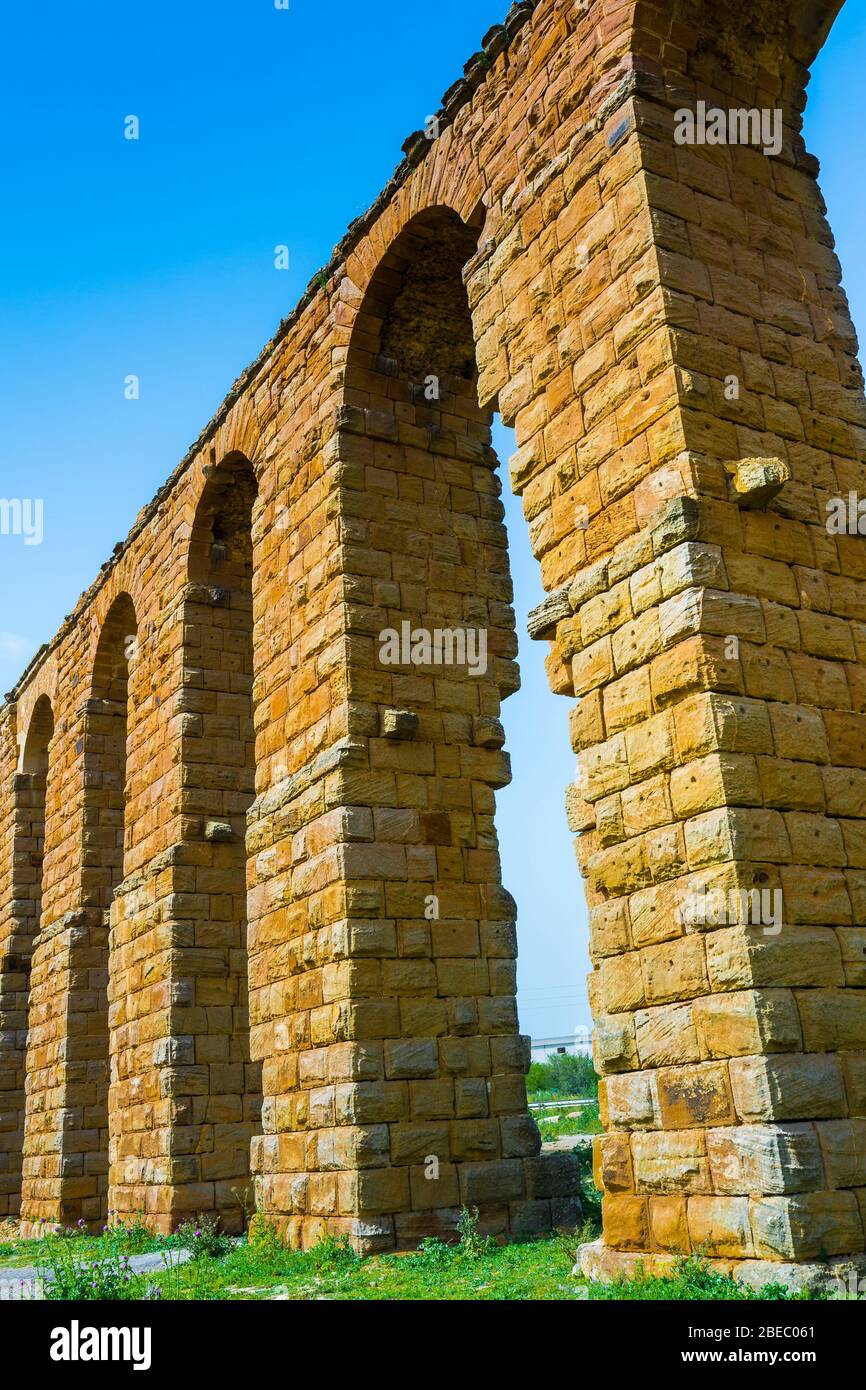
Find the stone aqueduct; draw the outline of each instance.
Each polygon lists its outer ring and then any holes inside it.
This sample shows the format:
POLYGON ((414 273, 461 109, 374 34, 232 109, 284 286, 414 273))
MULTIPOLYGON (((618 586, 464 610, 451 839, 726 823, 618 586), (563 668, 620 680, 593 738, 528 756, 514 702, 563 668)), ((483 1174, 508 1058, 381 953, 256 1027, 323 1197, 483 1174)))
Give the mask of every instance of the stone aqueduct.
POLYGON ((554 691, 571 698, 571 734, 584 771, 567 798, 591 912, 595 1041, 606 1133, 597 1143, 596 1176, 604 1194, 604 1243, 584 1250, 585 1268, 604 1272, 698 1248, 742 1270, 862 1256, 866 1205, 866 555, 862 536, 829 533, 827 499, 866 491, 864 380, 816 175, 799 133, 808 74, 841 0, 542 0, 515 5, 445 96, 438 126, 411 137, 394 178, 226 401, 0 711, 3 810, 0 885, 0 1213, 67 1222, 142 1212, 160 1230, 200 1210, 237 1221, 237 1193, 254 1179, 257 1207, 302 1245, 331 1229, 374 1251, 454 1229, 462 1204, 479 1206, 486 1229, 519 1235, 575 1222, 575 1176, 568 1158, 543 1159, 525 1098, 526 1045, 516 1026, 514 904, 501 886, 493 798, 510 774, 497 715, 518 680, 506 539, 490 426, 494 409, 518 434, 511 470, 549 598, 533 619, 554 691), (419 628, 485 628, 492 653, 487 672, 382 665, 378 634, 407 620, 419 628), (698 103, 784 111, 784 148, 776 159, 748 146, 678 145, 674 113, 698 103), (783 892, 782 930, 691 920, 680 908, 690 894, 758 888, 783 892))

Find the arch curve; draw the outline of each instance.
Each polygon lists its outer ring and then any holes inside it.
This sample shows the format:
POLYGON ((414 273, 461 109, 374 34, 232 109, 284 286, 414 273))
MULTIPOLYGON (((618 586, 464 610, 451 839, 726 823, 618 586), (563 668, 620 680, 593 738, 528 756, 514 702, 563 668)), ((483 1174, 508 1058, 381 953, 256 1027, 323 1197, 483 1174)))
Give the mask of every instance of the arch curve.
POLYGON ((112 701, 126 701, 129 663, 135 655, 138 630, 138 621, 133 600, 126 590, 117 593, 100 627, 91 673, 91 698, 112 701))
POLYGON ((54 734, 54 715, 50 697, 44 693, 36 700, 28 725, 23 749, 20 771, 25 774, 47 774, 50 742, 54 734))
POLYGON ((253 511, 258 494, 258 485, 253 464, 244 453, 235 450, 208 472, 197 502, 190 538, 187 563, 189 583, 217 585, 229 589, 236 589, 249 582, 249 572, 252 562, 251 529, 253 511))

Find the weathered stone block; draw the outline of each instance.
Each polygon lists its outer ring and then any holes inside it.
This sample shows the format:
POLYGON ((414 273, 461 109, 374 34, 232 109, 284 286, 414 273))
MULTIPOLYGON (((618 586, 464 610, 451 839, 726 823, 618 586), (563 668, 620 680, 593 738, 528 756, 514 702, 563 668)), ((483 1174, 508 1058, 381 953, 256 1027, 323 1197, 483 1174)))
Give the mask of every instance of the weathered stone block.
POLYGON ((840 1064, 835 1056, 790 1054, 784 1056, 736 1058, 730 1062, 730 1079, 737 1113, 742 1121, 821 1119, 841 1117, 846 1113, 846 1100, 840 1064))
POLYGON ((863 1229, 856 1198, 852 1192, 817 1192, 793 1196, 771 1196, 750 1201, 750 1221, 754 1233, 755 1253, 760 1257, 781 1260, 797 1260, 818 1259, 858 1252, 862 1249, 863 1229))
POLYGON ((745 1196, 693 1196, 688 1199, 687 1215, 690 1238, 693 1248, 701 1250, 708 1257, 743 1259, 754 1253, 753 1238, 749 1220, 749 1199, 745 1196))
POLYGON ((783 1194, 816 1190, 823 1185, 824 1174, 816 1127, 810 1124, 789 1124, 785 1125, 745 1125, 707 1131, 706 1145, 713 1186, 717 1192, 734 1195, 754 1193, 783 1194))
POLYGON ((653 1132, 634 1135, 632 1141, 635 1186, 639 1193, 706 1192, 711 1190, 710 1171, 705 1133, 702 1129, 677 1132, 653 1132))

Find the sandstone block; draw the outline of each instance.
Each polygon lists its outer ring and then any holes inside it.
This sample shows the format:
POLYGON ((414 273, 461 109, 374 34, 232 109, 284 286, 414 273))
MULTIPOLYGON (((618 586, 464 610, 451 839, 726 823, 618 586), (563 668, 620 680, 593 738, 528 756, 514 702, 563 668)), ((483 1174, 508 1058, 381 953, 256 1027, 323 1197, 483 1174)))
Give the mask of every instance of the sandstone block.
POLYGON ((856 1198, 852 1192, 817 1192, 789 1196, 771 1196, 750 1201, 750 1218, 754 1237, 755 1253, 760 1257, 781 1260, 820 1259, 862 1251, 863 1229, 856 1198))
MULTIPOLYGON (((826 1185, 831 1188, 866 1187, 866 1119, 845 1120, 820 1122, 815 1126, 820 1145, 826 1176, 826 1185)), ((817 1182, 809 1186, 816 1188, 820 1186, 817 1182)))
POLYGON ((706 1131, 707 1154, 714 1188, 718 1192, 732 1195, 753 1193, 778 1194, 812 1191, 823 1186, 822 1157, 815 1126, 808 1124, 746 1125, 706 1131))
POLYGON ((657 1074, 649 1071, 612 1075, 607 1077, 605 1087, 606 1107, 609 1123, 613 1128, 628 1129, 656 1128, 660 1123, 660 1112, 657 1095, 657 1074))
POLYGON ((664 1068, 658 1073, 657 1092, 663 1127, 672 1130, 701 1126, 734 1123, 735 1115, 726 1063, 714 1062, 691 1066, 664 1068))
POLYGON ((593 1169, 595 1184, 599 1191, 614 1193, 630 1193, 634 1191, 634 1180, 629 1139, 628 1135, 612 1133, 595 1137, 593 1141, 593 1169))
POLYGON ((649 1210, 647 1197, 617 1194, 609 1196, 603 1204, 602 1214, 605 1245, 614 1250, 646 1250, 649 1239, 649 1210))
POLYGON ((708 995, 695 1001, 692 1007, 695 1030, 704 1056, 711 1058, 746 1056, 761 1053, 794 1052, 802 1050, 802 1034, 799 1016, 793 993, 787 990, 760 989, 708 995))
POLYGON ((687 1254, 690 1249, 686 1198, 678 1196, 651 1196, 649 1203, 650 1234, 654 1248, 678 1256, 687 1254))
POLYGON ((701 1250, 707 1256, 718 1258, 744 1258, 755 1252, 749 1218, 749 1199, 745 1196, 707 1196, 697 1195, 689 1197, 687 1213, 690 1240, 693 1248, 701 1250))
POLYGON ((632 1144, 635 1185, 638 1193, 707 1192, 711 1190, 710 1171, 705 1133, 701 1129, 669 1133, 659 1131, 634 1134, 632 1144))
POLYGON ((838 1118, 846 1114, 846 1102, 841 1069, 838 1058, 819 1055, 789 1054, 770 1057, 735 1058, 730 1063, 730 1077, 737 1114, 745 1122, 838 1118))

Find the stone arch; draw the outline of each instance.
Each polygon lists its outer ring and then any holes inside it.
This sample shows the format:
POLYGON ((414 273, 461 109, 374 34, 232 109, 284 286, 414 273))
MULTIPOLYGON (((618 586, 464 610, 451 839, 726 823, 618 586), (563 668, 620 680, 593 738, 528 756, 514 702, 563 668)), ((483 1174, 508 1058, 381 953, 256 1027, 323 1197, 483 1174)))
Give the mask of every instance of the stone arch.
POLYGON ((0 988, 2 992, 4 1041, 0 1077, 0 1214, 15 1216, 20 1212, 26 1105, 25 1087, 31 963, 42 916, 46 821, 46 802, 50 760, 50 747, 54 733, 54 714, 50 698, 44 693, 35 700, 22 740, 19 768, 12 782, 12 862, 11 917, 0 954, 0 988))
MULTIPOLYGON (((463 283, 460 305, 452 304, 452 328, 471 367, 465 379, 473 382, 476 402, 491 420, 493 411, 501 411, 503 423, 513 425, 517 404, 523 404, 525 371, 518 374, 516 391, 512 391, 514 373, 506 361, 505 344, 510 332, 508 314, 491 315, 488 300, 481 314, 478 307, 489 286, 488 261, 494 245, 506 241, 510 250, 506 265, 517 257, 521 244, 513 215, 506 216, 479 174, 445 158, 437 161, 429 185, 402 190, 361 245, 347 260, 347 274, 355 290, 351 298, 354 308, 348 331, 347 367, 342 379, 342 397, 349 402, 353 368, 382 330, 377 317, 391 302, 395 279, 408 264, 417 268, 416 256, 426 247, 440 257, 430 280, 454 284, 455 269, 463 283), (460 251, 466 257, 458 267, 460 251)), ((447 313, 436 313, 443 346, 447 313)), ((411 312, 411 285, 401 300, 404 308, 411 312)), ((450 128, 441 138, 446 149, 454 140, 450 128)), ((435 306, 431 303, 421 318, 429 322, 435 306)))
POLYGON ((42 908, 47 786, 50 761, 50 745, 54 735, 55 723, 52 702, 46 693, 37 698, 32 711, 23 744, 19 772, 15 780, 15 845, 13 853, 16 870, 15 899, 20 905, 20 910, 29 914, 31 945, 39 929, 42 908))
POLYGON ((124 863, 129 683, 129 667, 137 652, 138 622, 132 598, 123 591, 112 602, 101 627, 93 662, 84 736, 85 804, 84 833, 85 842, 83 895, 85 904, 108 912, 115 888, 122 882, 124 863))
POLYGON ((249 587, 251 583, 252 555, 251 529, 253 508, 258 491, 255 471, 248 457, 240 451, 232 451, 216 467, 205 469, 205 480, 197 502, 188 553, 188 579, 193 584, 214 584, 231 589, 249 587))
POLYGON ((476 380, 475 341, 470 308, 462 279, 463 269, 477 250, 481 219, 479 215, 467 224, 449 207, 437 205, 416 214, 402 229, 383 256, 371 278, 353 326, 346 383, 348 399, 361 367, 394 380, 402 378, 419 387, 430 372, 471 382, 476 380), (376 358, 385 359, 389 365, 383 371, 376 358))
MULTIPOLYGON (((496 456, 491 446, 492 411, 479 405, 475 339, 463 270, 476 252, 482 218, 466 222, 447 206, 421 210, 402 227, 368 280, 347 347, 338 450, 347 541, 346 571, 353 575, 350 633, 352 668, 345 718, 351 738, 365 737, 364 771, 345 773, 348 807, 297 835, 291 852, 299 884, 327 871, 322 849, 334 819, 346 924, 322 928, 304 949, 309 960, 336 961, 289 998, 282 1033, 293 1041, 291 1067, 269 1068, 270 1078, 291 1093, 266 1102, 267 1119, 280 1112, 279 1159, 294 1168, 310 1123, 325 1124, 323 1083, 343 1068, 342 1044, 364 1048, 363 1077, 382 1076, 388 1101, 349 1209, 382 1248, 454 1232, 461 1204, 478 1205, 486 1229, 507 1233, 527 1218, 541 1140, 525 1110, 526 1050, 517 1033, 514 902, 502 888, 494 819, 495 791, 511 777, 499 717, 501 700, 517 687, 515 623, 496 456), (322 1049, 316 1005, 324 1001, 341 1009, 340 1044, 322 1049), (369 1000, 339 1002, 352 971, 369 1000), (439 1161, 435 1180, 424 1167, 432 1154, 439 1161)), ((310 1243, 325 1226, 358 1232, 345 1214, 347 1187, 331 1169, 322 1145, 308 1148, 307 1176, 291 1188, 268 1166, 257 1180, 261 1205, 300 1243, 310 1243)), ((332 1145, 340 1168, 354 1134, 338 1103, 332 1145)), ((541 1228, 550 1228, 548 1192, 532 1211, 541 1228)))
POLYGON ((131 830, 127 822, 127 759, 130 724, 130 668, 137 655, 138 622, 132 597, 123 589, 112 598, 100 628, 90 673, 89 694, 82 709, 78 749, 82 757, 83 779, 82 806, 81 909, 69 931, 68 962, 70 971, 66 1031, 64 1169, 61 1181, 61 1216, 69 1223, 81 1220, 94 1229, 106 1221, 108 1205, 110 1047, 108 987, 110 912, 115 893, 123 881, 125 848, 131 830))
POLYGON ((44 694, 39 697, 34 707, 28 727, 22 755, 21 772, 28 775, 39 774, 47 774, 49 759, 49 745, 54 732, 54 717, 50 698, 44 694))
POLYGON ((745 9, 733 0, 674 0, 662 11, 649 0, 636 0, 633 7, 633 42, 637 52, 643 48, 655 58, 659 40, 672 41, 674 34, 682 53, 687 54, 689 76, 727 81, 732 74, 740 83, 754 81, 766 97, 778 83, 775 95, 783 94, 796 114, 802 107, 802 93, 811 66, 823 46, 845 0, 764 0, 764 4, 745 9), (650 34, 652 47, 646 44, 650 34))
POLYGON ((202 1206, 219 1214, 225 1227, 234 1230, 243 1219, 235 1193, 250 1181, 250 1142, 261 1121, 261 1067, 250 1059, 246 884, 246 816, 255 794, 256 767, 253 710, 253 514, 259 492, 252 463, 244 453, 233 451, 207 472, 191 528, 183 619, 185 684, 182 696, 181 758, 184 770, 182 799, 184 836, 196 849, 194 921, 186 984, 195 1031, 183 1041, 191 1059, 207 1076, 206 1094, 193 1098, 190 1119, 199 1134, 191 1181, 195 1182, 202 1206))

